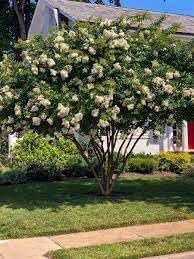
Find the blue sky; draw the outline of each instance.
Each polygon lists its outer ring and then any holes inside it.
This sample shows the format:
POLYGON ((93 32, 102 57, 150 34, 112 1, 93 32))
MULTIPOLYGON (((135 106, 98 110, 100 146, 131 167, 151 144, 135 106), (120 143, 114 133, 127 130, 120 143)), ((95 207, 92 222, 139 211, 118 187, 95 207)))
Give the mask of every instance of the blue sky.
POLYGON ((121 0, 122 5, 123 7, 132 8, 143 9, 157 11, 164 12, 181 14, 190 15, 194 16, 194 0, 166 0, 164 3, 164 0, 121 0))

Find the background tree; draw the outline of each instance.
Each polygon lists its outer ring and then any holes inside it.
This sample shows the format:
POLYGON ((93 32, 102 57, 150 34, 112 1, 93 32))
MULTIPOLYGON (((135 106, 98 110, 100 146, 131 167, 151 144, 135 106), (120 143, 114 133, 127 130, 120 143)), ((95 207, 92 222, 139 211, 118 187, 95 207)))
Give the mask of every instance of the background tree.
POLYGON ((153 24, 146 31, 139 26, 146 16, 137 16, 112 22, 108 20, 95 22, 91 24, 87 22, 78 23, 72 28, 66 28, 60 31, 55 31, 46 38, 38 36, 19 45, 23 48, 22 62, 11 61, 7 58, 0 64, 0 91, 1 95, 0 106, 1 115, 0 122, 2 130, 6 129, 10 132, 19 132, 30 129, 44 135, 59 137, 65 136, 72 140, 91 169, 99 185, 102 194, 107 195, 111 193, 115 181, 119 176, 118 169, 118 161, 123 162, 119 172, 124 172, 126 162, 139 140, 147 130, 154 129, 154 136, 159 136, 164 130, 166 124, 179 123, 186 120, 194 118, 193 106, 194 98, 194 84, 192 43, 179 41, 172 34, 174 28, 162 30, 161 25, 162 19, 153 24), (130 33, 130 23, 137 23, 137 32, 130 33), (98 159, 99 171, 95 171, 93 158, 98 159), (181 62, 184 56, 185 63, 181 62), (93 153, 88 152, 90 147, 93 153), (135 133, 141 129, 140 133, 135 133))

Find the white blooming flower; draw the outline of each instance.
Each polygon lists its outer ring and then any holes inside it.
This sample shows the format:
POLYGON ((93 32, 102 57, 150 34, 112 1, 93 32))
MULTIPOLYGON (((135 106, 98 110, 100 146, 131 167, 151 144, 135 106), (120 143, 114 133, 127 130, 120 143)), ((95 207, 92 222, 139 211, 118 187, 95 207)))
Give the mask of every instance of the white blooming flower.
POLYGON ((140 80, 138 78, 134 78, 133 80, 132 78, 132 85, 135 86, 140 86, 141 84, 140 85, 140 80))
POLYGON ((10 116, 8 116, 7 124, 8 123, 9 124, 13 124, 14 122, 14 118, 10 116))
POLYGON ((100 22, 100 27, 109 26, 112 24, 112 21, 108 19, 106 19, 100 22))
POLYGON ((17 116, 21 116, 22 115, 21 111, 21 107, 19 105, 15 105, 14 109, 16 117, 17 116))
POLYGON ((104 29, 103 34, 104 38, 107 39, 114 39, 118 37, 118 35, 114 30, 110 30, 104 29))
POLYGON ((35 126, 40 126, 41 120, 39 117, 32 117, 32 124, 35 126))
POLYGON ((174 74, 174 78, 180 78, 181 76, 179 72, 177 71, 175 71, 174 74))
POLYGON ((47 59, 48 59, 46 54, 41 54, 39 60, 40 63, 45 64, 47 63, 47 59))
POLYGON ((56 65, 55 61, 51 58, 48 58, 47 63, 50 68, 56 65))
POLYGON ((47 122, 50 123, 48 124, 52 126, 53 124, 53 119, 51 118, 47 118, 47 122))
POLYGON ((95 78, 92 76, 88 76, 87 80, 88 78, 88 82, 92 83, 95 82, 95 78))
POLYGON ((120 63, 119 64, 118 62, 113 65, 113 66, 115 70, 120 71, 122 70, 120 63))
POLYGON ((76 58, 80 55, 78 53, 74 52, 72 54, 71 52, 68 56, 68 57, 74 59, 72 58, 76 58))
POLYGON ((98 76, 100 79, 103 75, 103 66, 99 65, 101 64, 96 63, 94 64, 93 65, 93 69, 92 67, 91 73, 98 76))
POLYGON ((32 65, 31 70, 34 75, 38 75, 38 67, 34 65, 32 65))
POLYGON ((32 58, 30 56, 26 55, 24 58, 25 61, 29 64, 33 63, 32 62, 32 58))
POLYGON ((95 103, 98 105, 102 104, 104 100, 104 97, 102 96, 97 95, 95 98, 95 103))
POLYGON ((120 109, 116 104, 113 108, 112 112, 116 114, 119 114, 120 113, 120 109))
POLYGON ((5 92, 5 94, 8 99, 12 99, 13 97, 13 95, 11 91, 7 91, 9 92, 5 92))
POLYGON ((74 130, 77 131, 80 129, 80 124, 78 123, 77 122, 74 126, 74 130))
POLYGON ((4 93, 10 90, 10 87, 7 85, 5 86, 1 89, 3 93, 4 91, 4 93))
POLYGON ((82 59, 83 64, 90 62, 89 61, 89 57, 87 56, 83 56, 82 59))
POLYGON ((146 105, 146 101, 143 99, 142 98, 141 103, 144 107, 146 105))
POLYGON ((55 53, 54 57, 56 58, 54 59, 58 59, 56 60, 60 59, 61 56, 57 53, 55 53))
POLYGON ((68 33, 70 38, 73 38, 77 35, 76 34, 74 31, 70 30, 69 33, 68 33))
POLYGON ((75 122, 79 122, 83 119, 83 115, 80 111, 79 113, 75 114, 74 119, 75 117, 75 122))
POLYGON ((132 59, 131 57, 127 55, 125 58, 125 61, 128 63, 130 63, 132 59))
POLYGON ((121 38, 123 39, 116 39, 111 41, 109 45, 109 47, 114 49, 115 48, 119 48, 127 50, 129 49, 129 45, 127 41, 128 40, 121 38))
POLYGON ((34 89, 33 87, 33 92, 36 94, 40 94, 41 92, 40 88, 36 87, 34 89))
POLYGON ((77 95, 73 95, 71 99, 73 102, 77 102, 79 99, 77 95))
POLYGON ((88 84, 87 85, 88 90, 90 90, 94 89, 94 84, 90 84, 92 83, 88 84))
POLYGON ((52 77, 53 75, 55 77, 57 75, 57 71, 53 69, 50 69, 50 73, 52 77))
POLYGON ((96 50, 92 47, 90 46, 88 49, 89 53, 92 55, 96 55, 96 50))
POLYGON ((35 59, 36 60, 33 60, 32 64, 37 65, 39 65, 39 61, 35 59))
POLYGON ((98 125, 100 127, 105 128, 109 126, 109 122, 106 120, 100 119, 98 125))
POLYGON ((69 45, 65 43, 60 43, 59 48, 60 48, 60 52, 67 51, 69 50, 69 45))
POLYGON ((154 135, 158 137, 162 136, 161 135, 160 131, 156 130, 154 130, 154 135))
POLYGON ((94 111, 93 109, 91 113, 92 117, 98 117, 99 113, 99 109, 94 109, 94 111))
POLYGON ((58 117, 63 118, 69 114, 70 108, 69 107, 65 107, 60 103, 59 103, 57 108, 58 114, 57 112, 58 117))
POLYGON ((63 37, 59 35, 55 38, 54 42, 55 42, 59 43, 64 41, 64 37, 63 37))
POLYGON ((183 91, 182 95, 184 96, 182 97, 190 97, 191 96, 191 92, 190 89, 188 89, 184 88, 183 91))
POLYGON ((133 75, 134 74, 134 70, 133 69, 129 69, 128 71, 130 75, 133 75))
POLYGON ((134 104, 131 104, 127 105, 128 112, 129 111, 130 111, 134 109, 134 104))
POLYGON ((146 75, 151 75, 152 73, 151 69, 147 68, 145 68, 144 71, 146 75))
POLYGON ((38 106, 34 105, 31 107, 31 112, 37 112, 39 110, 38 106))
POLYGON ((64 70, 61 70, 60 73, 62 80, 66 80, 69 76, 68 71, 64 70))
POLYGON ((168 107, 169 106, 169 102, 166 98, 166 100, 163 100, 161 104, 163 107, 168 107))
POLYGON ((173 92, 173 87, 171 85, 167 84, 163 84, 163 91, 168 94, 172 94, 173 92))
POLYGON ((159 77, 155 77, 154 79, 153 77, 153 81, 156 85, 160 86, 163 85, 164 81, 165 80, 159 77))
POLYGON ((174 73, 172 72, 167 72, 166 75, 166 79, 169 80, 173 79, 174 75, 174 73))
POLYGON ((42 99, 40 102, 40 104, 44 106, 45 107, 52 105, 51 104, 51 102, 47 99, 42 99))
POLYGON ((152 67, 155 68, 159 67, 161 65, 158 63, 159 62, 155 60, 150 63, 152 63, 152 67))
POLYGON ((42 113, 40 116, 40 117, 43 121, 46 120, 47 116, 45 113, 42 113))
POLYGON ((40 69, 39 67, 39 71, 42 73, 45 73, 46 71, 46 69, 41 67, 40 69))
POLYGON ((65 128, 69 128, 70 126, 70 124, 68 120, 64 119, 62 120, 62 124, 65 128))

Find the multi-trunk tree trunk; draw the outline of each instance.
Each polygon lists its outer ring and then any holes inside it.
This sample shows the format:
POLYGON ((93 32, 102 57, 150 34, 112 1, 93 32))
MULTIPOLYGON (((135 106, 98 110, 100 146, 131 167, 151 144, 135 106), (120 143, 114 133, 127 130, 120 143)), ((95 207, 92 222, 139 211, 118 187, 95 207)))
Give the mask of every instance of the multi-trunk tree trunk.
POLYGON ((114 184, 119 177, 121 173, 125 171, 126 164, 129 157, 132 153, 136 145, 140 139, 145 133, 147 130, 147 128, 142 131, 138 136, 134 138, 134 133, 129 134, 122 138, 122 140, 118 142, 120 138, 119 134, 120 130, 115 127, 113 123, 111 126, 101 132, 100 131, 94 136, 90 136, 90 144, 98 163, 97 170, 93 160, 89 155, 87 151, 77 138, 73 138, 73 141, 76 145, 82 156, 88 165, 92 172, 99 186, 101 194, 105 196, 109 196, 113 189, 114 184))

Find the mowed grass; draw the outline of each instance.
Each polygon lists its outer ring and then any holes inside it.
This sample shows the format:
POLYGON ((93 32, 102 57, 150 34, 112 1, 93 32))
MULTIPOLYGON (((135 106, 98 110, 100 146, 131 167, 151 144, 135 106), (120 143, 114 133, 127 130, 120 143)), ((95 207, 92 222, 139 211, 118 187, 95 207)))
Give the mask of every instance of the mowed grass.
POLYGON ((84 231, 109 228, 139 224, 173 221, 194 218, 194 179, 178 177, 176 178, 150 176, 148 177, 131 177, 119 180, 115 190, 117 194, 107 198, 96 195, 97 188, 93 180, 70 180, 62 182, 44 183, 33 183, 13 186, 0 186, 0 239, 27 237, 84 231))
POLYGON ((73 249, 68 249, 60 250, 52 252, 47 256, 52 259, 100 259, 125 259, 123 258, 132 259, 153 256, 182 252, 187 251, 192 251, 194 248, 194 233, 190 233, 192 234, 187 234, 174 236, 165 238, 159 238, 136 241, 132 241, 125 243, 112 244, 89 247, 73 249))

